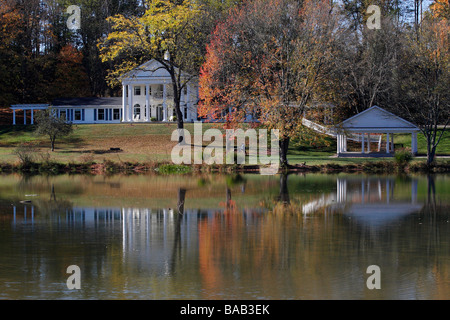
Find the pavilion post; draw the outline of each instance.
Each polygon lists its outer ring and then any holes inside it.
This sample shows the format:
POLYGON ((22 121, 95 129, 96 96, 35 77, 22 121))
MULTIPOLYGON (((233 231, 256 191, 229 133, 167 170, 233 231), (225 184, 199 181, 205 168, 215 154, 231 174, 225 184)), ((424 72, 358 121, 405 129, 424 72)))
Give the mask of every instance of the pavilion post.
POLYGON ((342 151, 342 145, 340 144, 342 144, 341 140, 342 142, 342 137, 339 133, 337 136, 337 141, 338 153, 339 155, 342 151))
POLYGON ((34 109, 31 109, 31 123, 33 126, 34 122, 34 109))
POLYGON ((392 132, 391 139, 391 151, 394 152, 395 152, 394 143, 394 135, 392 132))
POLYGON ((386 133, 386 153, 389 154, 390 152, 390 137, 389 133, 386 133))
POLYGON ((25 126, 27 121, 26 120, 27 114, 26 113, 26 109, 23 110, 24 114, 24 124, 25 126))
POLYGON ((16 125, 16 111, 17 110, 13 109, 13 125, 16 125))
POLYGON ((417 154, 418 150, 417 133, 418 132, 414 132, 410 135, 412 135, 412 139, 410 140, 412 140, 411 145, 412 152, 415 156, 417 154))
POLYGON ((362 145, 361 146, 362 152, 364 155, 365 151, 365 148, 364 143, 365 137, 364 133, 361 133, 361 141, 362 145))

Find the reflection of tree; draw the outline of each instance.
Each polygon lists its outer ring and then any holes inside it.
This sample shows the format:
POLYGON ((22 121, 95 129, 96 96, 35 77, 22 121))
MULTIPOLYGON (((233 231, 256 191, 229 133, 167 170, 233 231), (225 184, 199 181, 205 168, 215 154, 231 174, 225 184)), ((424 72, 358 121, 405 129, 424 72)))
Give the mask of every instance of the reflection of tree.
POLYGON ((174 214, 176 215, 175 220, 175 229, 174 227, 175 233, 174 242, 172 254, 172 265, 171 263, 172 272, 175 272, 176 265, 177 259, 181 259, 181 222, 184 212, 185 198, 187 190, 183 188, 179 188, 178 191, 177 212, 174 214))
POLYGON ((280 188, 279 195, 277 200, 283 204, 287 206, 290 202, 289 192, 287 183, 288 179, 288 174, 284 173, 283 172, 280 176, 280 188))
POLYGON ((54 184, 52 182, 51 187, 50 200, 38 199, 33 202, 38 209, 41 215, 49 215, 65 213, 73 209, 73 203, 70 201, 62 199, 63 200, 57 200, 54 184))
POLYGON ((52 184, 51 191, 50 201, 56 201, 56 196, 55 191, 54 184, 52 184))
POLYGON ((179 187, 178 194, 178 200, 177 205, 178 213, 182 215, 183 213, 184 215, 184 209, 185 201, 186 189, 180 188, 179 187))
POLYGON ((427 189, 427 201, 426 206, 428 207, 428 211, 432 211, 435 215, 436 211, 436 197, 435 180, 435 176, 431 174, 430 173, 427 177, 428 186, 427 189))
POLYGON ((226 199, 225 203, 220 203, 219 205, 226 208, 225 209, 224 213, 231 213, 236 211, 236 203, 232 198, 232 188, 239 185, 241 186, 241 190, 245 190, 246 179, 244 178, 239 174, 235 175, 230 175, 226 177, 226 199))

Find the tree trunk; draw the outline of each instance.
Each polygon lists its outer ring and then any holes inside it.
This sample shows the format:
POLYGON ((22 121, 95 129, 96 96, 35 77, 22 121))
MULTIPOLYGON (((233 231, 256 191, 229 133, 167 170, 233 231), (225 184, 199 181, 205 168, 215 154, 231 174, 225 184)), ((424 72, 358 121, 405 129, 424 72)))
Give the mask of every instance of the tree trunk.
POLYGON ((186 189, 180 188, 179 187, 178 194, 178 198, 177 209, 179 214, 184 214, 185 197, 186 193, 186 189))
POLYGON ((184 126, 184 121, 181 110, 181 95, 182 87, 180 81, 180 77, 176 74, 174 65, 171 65, 165 69, 170 73, 172 81, 172 86, 174 98, 174 106, 176 111, 177 123, 177 127, 179 135, 178 140, 179 144, 184 143, 184 136, 183 132, 184 126))
POLYGON ((429 166, 433 163, 435 159, 436 147, 434 146, 430 146, 428 147, 427 158, 427 165, 429 166))
POLYGON ((51 151, 54 152, 55 140, 53 137, 51 140, 51 151))
POLYGON ((182 115, 180 103, 178 101, 178 106, 175 107, 177 116, 177 126, 179 137, 178 136, 178 141, 180 144, 184 144, 184 124, 183 115, 182 115))
POLYGON ((280 166, 283 167, 287 167, 288 165, 287 155, 290 139, 291 138, 288 137, 280 139, 279 143, 280 155, 280 166))

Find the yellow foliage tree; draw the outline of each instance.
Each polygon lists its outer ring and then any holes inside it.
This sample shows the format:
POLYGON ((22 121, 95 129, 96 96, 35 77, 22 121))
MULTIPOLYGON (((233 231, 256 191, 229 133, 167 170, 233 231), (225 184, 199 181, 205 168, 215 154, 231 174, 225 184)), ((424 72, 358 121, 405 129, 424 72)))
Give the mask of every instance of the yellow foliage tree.
POLYGON ((209 32, 201 27, 202 17, 202 6, 193 0, 146 0, 147 9, 144 15, 140 17, 117 15, 108 19, 112 27, 112 32, 106 37, 100 40, 98 45, 102 61, 111 63, 115 66, 109 70, 108 82, 111 87, 120 84, 120 76, 149 60, 153 59, 160 63, 171 76, 174 95, 174 103, 179 130, 184 127, 180 105, 181 95, 184 89, 191 80, 198 75, 198 71, 203 60, 205 43, 209 32), (170 58, 166 60, 168 52, 170 58))

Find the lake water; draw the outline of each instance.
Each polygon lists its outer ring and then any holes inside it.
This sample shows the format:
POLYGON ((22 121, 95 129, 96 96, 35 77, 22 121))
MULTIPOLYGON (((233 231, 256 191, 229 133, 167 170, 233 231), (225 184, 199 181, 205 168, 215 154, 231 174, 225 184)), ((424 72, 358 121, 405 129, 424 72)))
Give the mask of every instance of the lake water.
POLYGON ((450 175, 422 176, 387 176, 307 174, 283 176, 242 175, 238 176, 163 176, 143 175, 26 177, 18 175, 0 175, 0 299, 252 299, 450 299, 450 175), (72 265, 79 266, 81 289, 69 290, 67 268, 72 265), (366 282, 373 274, 367 270, 372 265, 379 266, 380 289, 369 289, 366 282))

